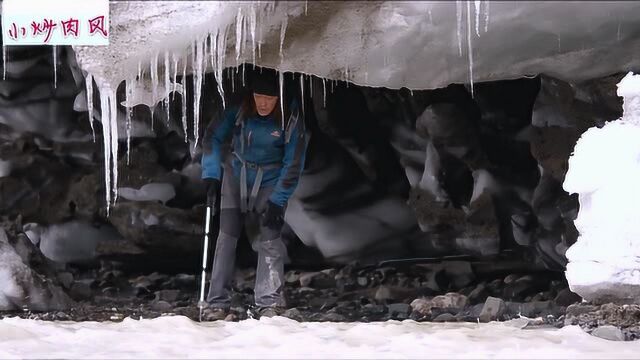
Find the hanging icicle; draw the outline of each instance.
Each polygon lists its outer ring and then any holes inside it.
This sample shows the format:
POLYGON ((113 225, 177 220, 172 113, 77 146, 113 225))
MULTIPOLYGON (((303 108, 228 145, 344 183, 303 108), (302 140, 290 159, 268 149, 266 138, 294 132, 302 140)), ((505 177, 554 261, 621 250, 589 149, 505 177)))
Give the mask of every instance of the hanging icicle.
POLYGON ((181 112, 181 119, 183 126, 184 133, 185 139, 185 143, 188 143, 188 138, 187 115, 187 105, 186 107, 187 99, 187 91, 186 78, 187 80, 186 72, 187 62, 186 57, 183 61, 182 77, 181 82, 182 91, 181 112))
POLYGON ((285 119, 284 108, 284 100, 283 96, 284 92, 283 89, 284 85, 283 76, 283 70, 279 71, 279 86, 280 96, 281 116, 281 122, 282 130, 286 129, 285 128, 285 122, 284 117, 285 119))
MULTIPOLYGON (((157 98, 157 89, 159 84, 158 73, 158 58, 159 54, 155 53, 153 57, 152 55, 150 66, 151 85, 152 87, 152 99, 155 101, 157 98)), ((155 103, 153 105, 155 108, 155 103)))
POLYGON ((484 31, 485 33, 488 32, 489 23, 490 17, 490 0, 485 0, 484 5, 485 3, 484 18, 485 24, 484 31))
POLYGON ((281 25, 280 37, 279 56, 280 54, 281 63, 283 59, 283 45, 285 37, 288 20, 289 19, 285 16, 283 21, 281 25))
POLYGON ((110 108, 109 113, 109 117, 111 136, 110 134, 111 146, 111 157, 112 177, 113 199, 113 203, 115 204, 117 200, 118 196, 118 140, 117 113, 116 91, 109 89, 109 104, 110 108))
POLYGON ((326 79, 324 78, 322 78, 323 90, 323 108, 326 108, 326 79))
POLYGON ((93 122, 93 77, 89 72, 85 78, 85 83, 87 98, 88 113, 88 117, 92 132, 93 140, 94 144, 96 141, 95 130, 93 122))
POLYGON ((480 34, 479 27, 481 0, 474 0, 474 4, 475 22, 475 28, 476 34, 479 38, 480 34))
POLYGON ((225 64, 225 60, 227 45, 227 32, 228 28, 226 26, 223 30, 222 34, 218 33, 217 36, 217 43, 216 48, 217 52, 216 69, 216 77, 218 85, 218 90, 222 100, 223 108, 226 108, 224 92, 223 81, 223 71, 225 64))
POLYGON ((250 9, 250 29, 252 44, 252 56, 254 67, 256 63, 256 34, 257 20, 255 7, 252 5, 250 9))
POLYGON ((125 80, 125 104, 126 118, 125 122, 126 130, 126 146, 127 150, 126 153, 127 163, 126 161, 127 166, 130 164, 131 136, 132 119, 133 105, 129 103, 133 97, 133 87, 135 83, 135 80, 125 80))
POLYGON ((171 92, 170 85, 170 70, 169 55, 168 51, 164 51, 164 80, 165 92, 166 96, 163 101, 165 110, 166 118, 166 124, 168 129, 170 126, 170 111, 169 104, 170 106, 169 98, 170 90, 171 92))
POLYGON ((243 31, 242 33, 243 27, 244 17, 242 13, 242 7, 238 7, 238 13, 236 19, 236 43, 235 47, 236 55, 236 66, 240 65, 239 64, 239 60, 241 51, 241 47, 243 38, 243 31))
POLYGON ((301 98, 301 105, 302 115, 304 118, 304 105, 305 101, 304 92, 304 74, 300 74, 300 80, 301 98))
POLYGON ((473 99, 474 93, 473 70, 473 57, 472 40, 471 23, 470 4, 471 3, 467 2, 467 35, 468 55, 469 71, 470 85, 471 95, 473 99))
POLYGON ((197 42, 195 58, 195 64, 194 69, 195 73, 193 77, 194 79, 193 84, 194 82, 194 113, 194 140, 195 138, 194 147, 197 146, 199 138, 200 107, 201 98, 202 92, 202 81, 204 73, 204 46, 205 40, 198 40, 197 42))
POLYGON ((462 40, 461 35, 462 37, 461 31, 462 33, 462 4, 460 0, 456 0, 456 12, 457 22, 456 27, 458 44, 459 56, 462 56, 462 40))
POLYGON ((117 104, 114 90, 107 86, 103 86, 100 91, 101 111, 101 119, 103 131, 104 153, 104 163, 105 195, 107 217, 109 215, 111 205, 117 201, 118 191, 117 192, 118 170, 117 165, 118 143, 117 116, 117 104))
POLYGON ((2 50, 3 72, 3 80, 6 80, 7 68, 7 47, 3 42, 2 46, 2 50))
POLYGON ((103 134, 103 146, 104 168, 105 190, 106 214, 109 216, 111 201, 112 190, 111 181, 111 142, 110 138, 111 134, 111 129, 110 114, 109 95, 107 89, 103 89, 100 91, 101 119, 103 134))
POLYGON ((54 89, 57 89, 57 61, 58 63, 57 56, 57 47, 58 46, 54 45, 52 47, 53 58, 54 76, 54 89))

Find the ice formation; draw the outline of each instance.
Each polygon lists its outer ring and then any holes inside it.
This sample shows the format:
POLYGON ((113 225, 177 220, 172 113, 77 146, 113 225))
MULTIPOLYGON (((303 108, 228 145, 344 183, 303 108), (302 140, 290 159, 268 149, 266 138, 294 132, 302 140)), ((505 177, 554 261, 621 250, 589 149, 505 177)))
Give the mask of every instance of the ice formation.
POLYGON ((618 83, 618 95, 624 98, 623 118, 608 123, 602 128, 591 128, 581 136, 570 159, 564 185, 566 191, 579 194, 580 208, 575 224, 580 234, 577 242, 566 251, 569 262, 566 275, 572 290, 588 301, 600 301, 640 302, 640 231, 637 206, 640 201, 640 130, 640 75, 629 74, 618 83))
MULTIPOLYGON (((171 1, 145 2, 110 2, 111 24, 109 47, 74 47, 79 64, 95 81, 101 97, 109 97, 123 80, 151 83, 152 97, 169 110, 167 83, 175 85, 180 68, 183 78, 173 89, 186 98, 185 75, 193 74, 193 134, 185 134, 185 141, 193 137, 192 148, 199 144, 198 125, 202 118, 199 101, 205 73, 212 72, 221 80, 223 68, 248 62, 289 72, 300 72, 332 81, 340 79, 361 85, 416 89, 432 89, 456 83, 476 82, 514 78, 530 74, 544 73, 566 80, 584 80, 631 68, 638 61, 634 54, 640 46, 640 41, 626 37, 618 30, 623 27, 632 33, 640 4, 632 2, 599 4, 595 3, 494 2, 484 1, 469 2, 332 2, 330 9, 323 2, 251 2, 171 1), (556 40, 573 39, 559 51, 556 40), (465 57, 462 44, 464 35, 467 43, 465 57), (611 28, 611 32, 590 30, 611 28), (141 63, 143 71, 136 71, 141 63), (489 14, 492 26, 489 32, 489 14)), ((103 111, 103 116, 104 143, 111 170, 105 171, 108 205, 117 198, 116 165, 117 161, 118 111, 103 111)), ((187 106, 182 100, 182 128, 187 129, 187 106)), ((219 84, 218 89, 224 105, 224 89, 219 84)), ((117 110, 115 98, 105 101, 117 110)), ((136 100, 126 101, 129 106, 135 105, 136 100)))

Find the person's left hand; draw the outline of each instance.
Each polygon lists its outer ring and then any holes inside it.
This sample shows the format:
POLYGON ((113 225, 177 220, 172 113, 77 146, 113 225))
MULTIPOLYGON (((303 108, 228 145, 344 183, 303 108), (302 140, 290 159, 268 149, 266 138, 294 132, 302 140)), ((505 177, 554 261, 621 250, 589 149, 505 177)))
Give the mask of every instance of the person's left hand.
POLYGON ((266 211, 262 214, 262 225, 273 230, 280 230, 284 224, 284 208, 275 204, 270 201, 267 202, 267 207, 266 211))

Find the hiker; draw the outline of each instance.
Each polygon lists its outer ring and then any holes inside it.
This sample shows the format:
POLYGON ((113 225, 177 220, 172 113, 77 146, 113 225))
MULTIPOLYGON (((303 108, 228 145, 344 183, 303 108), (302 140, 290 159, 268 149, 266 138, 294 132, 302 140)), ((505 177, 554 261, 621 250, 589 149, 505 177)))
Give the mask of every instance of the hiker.
POLYGON ((213 207, 220 193, 220 225, 215 250, 209 291, 206 300, 207 304, 206 317, 210 319, 222 319, 230 312, 231 286, 235 263, 236 246, 244 224, 252 243, 252 247, 258 254, 254 298, 258 314, 265 316, 279 315, 286 305, 283 293, 284 281, 284 263, 288 254, 281 236, 286 206, 297 185, 304 166, 306 148, 308 141, 304 121, 294 102, 286 108, 282 118, 279 95, 279 82, 275 71, 264 69, 256 73, 251 85, 251 91, 240 106, 227 109, 219 120, 211 123, 205 137, 202 161, 202 177, 207 185, 207 205, 213 207), (222 165, 222 145, 232 137, 231 153, 222 165))

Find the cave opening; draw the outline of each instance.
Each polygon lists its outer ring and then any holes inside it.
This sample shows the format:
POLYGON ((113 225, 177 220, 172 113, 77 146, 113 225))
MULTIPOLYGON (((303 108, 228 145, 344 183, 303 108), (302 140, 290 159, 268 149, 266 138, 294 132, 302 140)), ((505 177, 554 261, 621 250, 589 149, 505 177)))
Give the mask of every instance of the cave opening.
MULTIPOLYGON (((312 133, 305 170, 289 211, 284 234, 288 248, 287 280, 292 302, 304 318, 320 320, 329 317, 367 321, 411 316, 402 305, 422 297, 463 295, 472 308, 452 314, 452 310, 429 313, 431 320, 445 313, 467 319, 477 318, 488 296, 503 299, 512 310, 530 304, 530 314, 559 314, 574 300, 562 272, 566 263, 564 252, 576 239, 577 198, 561 189, 569 155, 582 131, 621 116, 621 102, 614 92, 620 73, 575 84, 544 75, 509 80, 475 83, 472 96, 468 85, 454 84, 435 90, 373 88, 291 72, 284 74, 285 97, 302 99, 304 119, 312 133)), ((118 304, 131 313, 156 314, 171 310, 192 316, 202 245, 202 224, 205 189, 199 177, 201 149, 193 145, 193 92, 187 85, 185 97, 173 93, 168 108, 138 105, 133 108, 133 126, 129 152, 123 136, 118 157, 120 197, 107 218, 105 210, 101 141, 93 142, 86 107, 81 104, 83 84, 72 65, 58 68, 56 94, 35 95, 13 86, 2 98, 14 107, 2 109, 17 120, 3 123, 1 156, 9 171, 0 178, 1 207, 8 241, 33 260, 47 265, 73 299, 97 305, 118 304), (56 113, 42 122, 40 102, 56 113)), ((252 293, 255 257, 246 237, 239 242, 236 307, 241 309, 252 293)), ((221 113, 222 105, 214 73, 206 73, 203 83, 199 134, 203 138, 210 120, 221 113)), ((244 79, 260 69, 248 63, 222 72, 227 105, 237 103, 248 90, 244 79)), ((40 59, 30 65, 39 69, 27 78, 35 85, 49 82, 47 55, 29 50, 28 58, 40 59)), ((15 85, 26 80, 25 74, 12 74, 7 81, 15 85)), ((97 140, 102 136, 98 119, 93 123, 97 140)), ((123 99, 127 88, 121 83, 117 95, 123 99)), ((99 92, 94 91, 94 106, 99 109, 99 92)), ((22 61, 17 48, 11 61, 22 61)), ((92 317, 107 317, 108 313, 97 311, 92 317)), ((127 109, 120 104, 117 109, 123 117, 127 109)), ((190 74, 179 82, 192 84, 190 74)))

